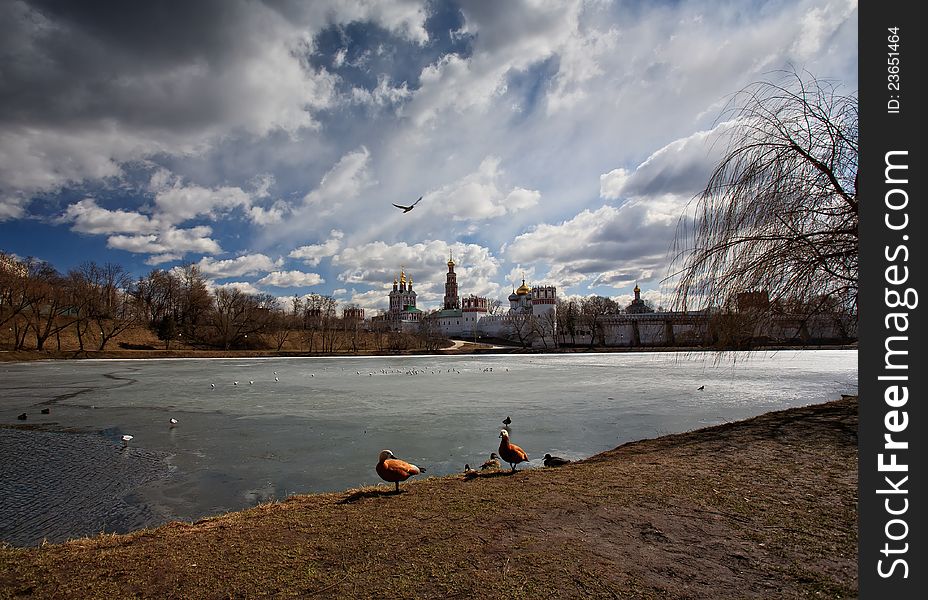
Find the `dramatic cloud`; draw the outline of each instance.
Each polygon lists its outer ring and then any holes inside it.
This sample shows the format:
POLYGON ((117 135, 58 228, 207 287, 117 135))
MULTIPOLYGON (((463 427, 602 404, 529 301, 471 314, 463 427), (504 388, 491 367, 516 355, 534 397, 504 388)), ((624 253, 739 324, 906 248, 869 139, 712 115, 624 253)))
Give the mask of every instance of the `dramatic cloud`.
POLYGON ((448 252, 453 249, 462 292, 504 298, 524 270, 530 283, 551 282, 564 294, 628 295, 637 281, 652 290, 664 276, 676 222, 707 181, 731 124, 715 122, 731 93, 792 67, 857 88, 857 3, 852 0, 790 0, 747 7, 734 3, 631 3, 614 0, 431 2, 425 0, 282 2, 212 0, 131 5, 103 0, 78 3, 12 0, 0 4, 0 251, 32 255, 39 235, 43 256, 65 271, 81 260, 128 262, 134 271, 190 260, 214 278, 254 288, 283 287, 294 294, 327 293, 372 309, 383 306, 394 275, 405 266, 426 308, 440 303, 448 252), (409 214, 393 208, 421 197, 423 201, 409 214))

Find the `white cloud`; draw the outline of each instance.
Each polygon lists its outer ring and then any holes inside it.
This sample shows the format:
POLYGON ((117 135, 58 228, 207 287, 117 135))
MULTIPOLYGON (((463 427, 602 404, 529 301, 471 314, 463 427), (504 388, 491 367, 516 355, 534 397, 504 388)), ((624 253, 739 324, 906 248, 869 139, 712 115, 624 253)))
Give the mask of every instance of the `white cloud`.
POLYGON ((337 210, 347 201, 356 199, 363 189, 374 183, 371 179, 368 167, 370 156, 369 150, 363 146, 357 150, 346 154, 322 177, 318 187, 304 197, 304 204, 313 207, 313 211, 320 211, 324 214, 329 214, 337 210))
POLYGON ((600 176, 600 196, 606 199, 616 199, 620 197, 629 177, 629 172, 623 168, 618 168, 600 176))
POLYGON ((155 191, 154 203, 158 212, 166 222, 177 224, 204 215, 216 220, 223 213, 238 207, 246 209, 250 207, 251 201, 250 195, 238 187, 225 186, 216 188, 208 188, 196 185, 184 185, 179 178, 164 174, 164 170, 159 170, 153 177, 150 187, 155 191))
POLYGON ((235 289, 247 295, 262 295, 264 292, 249 282, 239 281, 237 282, 228 282, 214 285, 214 289, 219 288, 224 288, 235 289))
POLYGON ((538 191, 516 187, 507 193, 500 189, 500 181, 505 176, 500 167, 500 157, 490 156, 482 160, 476 171, 429 194, 425 212, 449 217, 457 221, 490 219, 530 208, 538 204, 542 194, 538 191))
POLYGON ((279 259, 275 261, 263 254, 249 254, 226 260, 215 260, 204 256, 196 265, 204 276, 218 279, 243 276, 272 271, 283 265, 283 261, 279 259))
POLYGON ((207 226, 200 226, 187 229, 180 229, 170 228, 156 234, 142 235, 115 235, 107 238, 107 247, 137 253, 161 255, 155 259, 162 263, 168 260, 175 260, 190 252, 205 254, 217 254, 222 252, 220 245, 209 237, 213 230, 207 226))
POLYGON ((163 228, 163 224, 147 215, 123 210, 109 210, 98 206, 95 200, 91 198, 87 198, 69 206, 58 220, 62 222, 71 222, 73 230, 81 233, 94 234, 102 234, 125 233, 148 234, 156 232, 163 228))
POLYGON ((257 281, 257 285, 262 285, 278 287, 306 287, 318 285, 324 283, 324 279, 318 273, 310 273, 299 271, 274 271, 257 281))
POLYGON ((332 256, 336 254, 341 246, 341 241, 344 236, 343 232, 338 230, 332 230, 329 235, 330 237, 321 244, 305 245, 295 249, 289 253, 288 257, 298 259, 308 266, 315 266, 319 264, 322 258, 332 256))

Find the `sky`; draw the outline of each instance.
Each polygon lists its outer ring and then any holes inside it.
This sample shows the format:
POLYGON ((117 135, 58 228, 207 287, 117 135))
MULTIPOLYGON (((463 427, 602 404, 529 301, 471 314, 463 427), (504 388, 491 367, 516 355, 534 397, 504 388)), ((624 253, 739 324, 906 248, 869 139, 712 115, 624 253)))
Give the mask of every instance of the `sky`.
POLYGON ((316 292, 376 312, 388 307, 387 293, 401 268, 413 278, 420 309, 441 306, 449 254, 454 256, 460 292, 504 300, 520 284, 556 286, 561 297, 603 295, 627 305, 636 284, 656 307, 668 302, 668 270, 675 234, 724 149, 726 101, 745 85, 799 70, 835 82, 847 93, 857 92, 858 3, 852 0, 714 1, 529 0, 419 1, 184 0, 143 3, 0 0, 0 251, 46 260, 63 273, 88 261, 120 264, 135 276, 195 263, 212 284, 288 298, 316 292), (423 198, 407 214, 392 206, 423 198))

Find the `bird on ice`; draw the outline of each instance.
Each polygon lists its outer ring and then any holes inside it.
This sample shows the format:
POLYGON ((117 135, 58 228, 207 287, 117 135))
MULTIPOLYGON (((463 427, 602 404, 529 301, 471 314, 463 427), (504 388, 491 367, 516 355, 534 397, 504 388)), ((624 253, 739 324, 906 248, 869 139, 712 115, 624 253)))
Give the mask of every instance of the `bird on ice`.
POLYGON ((490 454, 489 459, 482 464, 480 468, 482 470, 495 470, 500 468, 499 456, 494 452, 490 454))
POLYGON ((547 452, 544 457, 544 466, 548 467, 552 467, 561 466, 567 464, 571 462, 569 459, 565 459, 560 457, 553 456, 547 452))
POLYGON ((527 454, 523 449, 516 445, 511 443, 509 437, 509 432, 503 428, 499 435, 501 442, 499 448, 499 456, 510 465, 513 472, 516 470, 516 465, 521 462, 527 462, 529 459, 527 454))
POLYGON ((379 460, 376 466, 376 471, 381 478, 388 482, 394 482, 396 485, 396 493, 399 493, 399 482, 404 481, 413 475, 417 475, 425 471, 425 469, 396 458, 391 450, 382 450, 379 456, 379 460))
POLYGON ((418 202, 422 200, 423 196, 420 196, 415 202, 410 205, 406 206, 393 203, 393 206, 402 209, 404 214, 412 210, 418 202))

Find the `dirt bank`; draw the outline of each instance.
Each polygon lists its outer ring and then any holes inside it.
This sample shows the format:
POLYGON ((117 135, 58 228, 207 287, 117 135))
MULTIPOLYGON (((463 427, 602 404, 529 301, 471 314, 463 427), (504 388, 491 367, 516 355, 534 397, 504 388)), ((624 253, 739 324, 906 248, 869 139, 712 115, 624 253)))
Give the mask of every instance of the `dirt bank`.
POLYGON ((95 598, 130 597, 173 598, 320 597, 343 598, 848 598, 857 594, 857 397, 845 397, 835 402, 766 414, 746 421, 629 444, 566 467, 488 474, 470 479, 456 476, 407 482, 398 496, 381 486, 334 494, 303 496, 193 523, 176 523, 123 536, 103 536, 33 549, 0 548, 0 597, 95 598))

